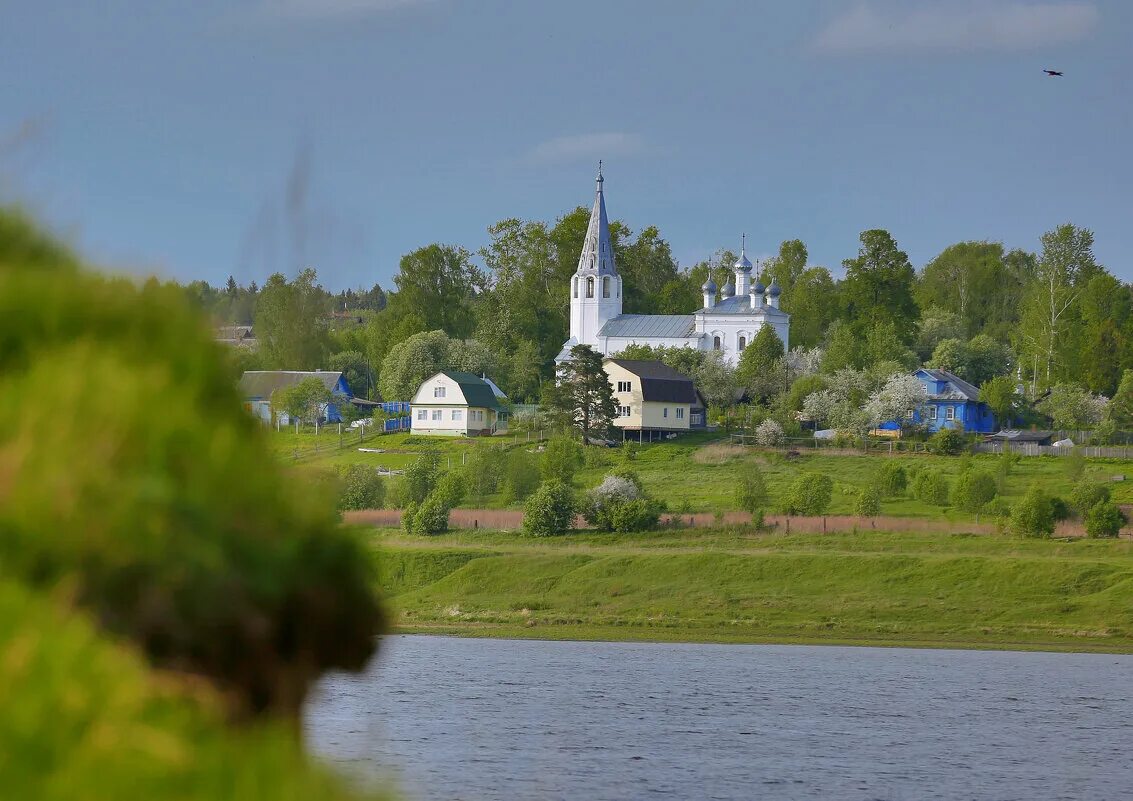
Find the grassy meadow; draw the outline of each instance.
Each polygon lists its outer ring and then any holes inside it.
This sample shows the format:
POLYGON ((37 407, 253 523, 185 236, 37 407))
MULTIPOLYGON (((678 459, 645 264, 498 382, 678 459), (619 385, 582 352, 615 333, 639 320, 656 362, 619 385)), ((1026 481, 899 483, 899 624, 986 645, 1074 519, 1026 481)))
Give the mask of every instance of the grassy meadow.
POLYGON ((1133 542, 1126 540, 1031 540, 958 534, 852 533, 786 536, 733 529, 668 531, 639 535, 580 534, 536 540, 505 533, 457 532, 430 538, 411 538, 395 531, 376 531, 382 589, 402 631, 557 639, 626 639, 733 642, 781 642, 1133 652, 1133 542))
MULTIPOLYGON (((894 458, 907 467, 940 470, 952 480, 967 464, 998 475, 1002 459, 996 455, 940 456, 925 454, 888 455, 879 453, 857 455, 800 449, 798 455, 727 444, 726 434, 696 433, 670 441, 627 448, 587 448, 587 464, 575 478, 581 489, 597 485, 611 467, 627 463, 640 475, 648 492, 665 500, 671 511, 715 513, 736 509, 734 486, 737 475, 756 464, 765 476, 770 494, 769 510, 774 511, 789 485, 803 471, 817 471, 828 475, 835 481, 829 515, 851 515, 859 492, 873 482, 883 463, 894 458)), ((285 461, 324 469, 359 463, 394 470, 402 469, 427 448, 440 449, 444 468, 460 467, 465 454, 477 448, 525 448, 533 451, 540 443, 527 440, 523 434, 474 439, 414 436, 409 434, 367 435, 363 441, 357 431, 342 434, 342 448, 336 428, 328 428, 316 439, 313 433, 268 432, 274 451, 285 461), (359 451, 359 447, 383 450, 379 453, 359 451)), ((1075 482, 1069 457, 1021 457, 1003 478, 1003 499, 1011 504, 1036 483, 1052 493, 1067 498, 1075 482)), ((1133 504, 1133 460, 1091 459, 1086 462, 1085 477, 1109 483, 1116 503, 1133 504), (1128 476, 1130 481, 1113 481, 1113 476, 1128 476)), ((908 496, 882 500, 882 515, 962 523, 974 520, 974 516, 951 508, 931 505, 908 496)), ((465 507, 505 508, 502 493, 496 493, 475 504, 466 499, 465 507)))

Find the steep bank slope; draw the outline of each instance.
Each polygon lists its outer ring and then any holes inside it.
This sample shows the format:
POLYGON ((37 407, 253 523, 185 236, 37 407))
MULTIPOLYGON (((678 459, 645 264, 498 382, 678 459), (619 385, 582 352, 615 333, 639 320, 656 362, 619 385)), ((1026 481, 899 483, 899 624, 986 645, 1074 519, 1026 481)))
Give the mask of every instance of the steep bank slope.
POLYGON ((1133 652, 1133 542, 1046 542, 963 535, 869 533, 786 537, 684 532, 631 537, 591 535, 536 542, 505 534, 455 534, 421 541, 388 532, 381 533, 381 582, 403 630, 548 638, 865 643, 1133 652))

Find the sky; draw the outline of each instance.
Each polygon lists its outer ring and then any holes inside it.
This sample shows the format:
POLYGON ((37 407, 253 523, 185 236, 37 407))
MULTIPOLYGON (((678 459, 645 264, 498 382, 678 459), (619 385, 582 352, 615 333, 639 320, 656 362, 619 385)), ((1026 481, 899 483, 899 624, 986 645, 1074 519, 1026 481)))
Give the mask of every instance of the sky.
POLYGON ((25 204, 100 265, 116 270, 221 284, 230 274, 243 283, 313 265, 328 289, 391 284, 401 255, 433 242, 482 247, 490 224, 508 217, 549 220, 592 200, 597 160, 603 159, 608 213, 636 230, 655 224, 685 267, 747 237, 750 256, 766 257, 785 239, 802 238, 814 263, 837 270, 867 228, 887 228, 918 268, 954 241, 987 239, 1037 251, 1040 234, 1067 220, 1096 232, 1095 255, 1117 276, 1133 281, 1133 101, 1133 4, 1125 2, 799 0, 795 2, 575 0, 569 4, 498 0, 99 0, 0 0, 0 196, 25 204))

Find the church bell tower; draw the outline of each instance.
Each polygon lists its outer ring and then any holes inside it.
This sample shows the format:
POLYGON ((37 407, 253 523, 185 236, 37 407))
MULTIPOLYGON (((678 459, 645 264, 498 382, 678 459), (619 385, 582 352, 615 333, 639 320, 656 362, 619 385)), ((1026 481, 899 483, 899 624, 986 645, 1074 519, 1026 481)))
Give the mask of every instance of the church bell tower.
POLYGON ((622 281, 616 269, 604 199, 602 170, 600 161, 596 183, 596 194, 579 263, 570 285, 570 338, 580 344, 597 346, 597 334, 606 321, 622 313, 622 281))

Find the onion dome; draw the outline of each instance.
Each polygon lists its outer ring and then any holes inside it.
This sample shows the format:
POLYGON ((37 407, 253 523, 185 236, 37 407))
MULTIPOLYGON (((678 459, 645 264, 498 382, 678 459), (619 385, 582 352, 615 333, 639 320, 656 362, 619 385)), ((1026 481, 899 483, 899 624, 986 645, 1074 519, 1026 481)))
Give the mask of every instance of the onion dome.
POLYGON ((733 282, 729 281, 724 287, 722 291, 722 296, 725 298, 733 297, 735 294, 735 286, 733 282))
POLYGON ((742 235, 741 253, 734 265, 734 269, 741 272, 748 273, 752 271, 753 265, 746 255, 746 234, 742 235))
POLYGON ((702 286, 702 292, 707 293, 715 294, 718 288, 715 282, 710 276, 702 286))
POLYGON ((752 294, 759 296, 761 296, 766 292, 766 288, 760 279, 757 278, 755 283, 752 288, 752 294))
POLYGON ((768 290, 768 294, 772 297, 777 297, 781 295, 782 290, 776 279, 773 278, 772 282, 768 290))

